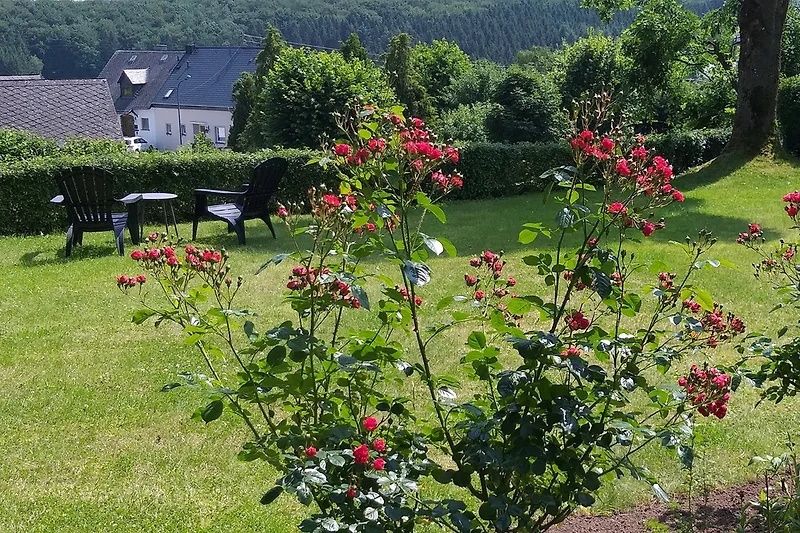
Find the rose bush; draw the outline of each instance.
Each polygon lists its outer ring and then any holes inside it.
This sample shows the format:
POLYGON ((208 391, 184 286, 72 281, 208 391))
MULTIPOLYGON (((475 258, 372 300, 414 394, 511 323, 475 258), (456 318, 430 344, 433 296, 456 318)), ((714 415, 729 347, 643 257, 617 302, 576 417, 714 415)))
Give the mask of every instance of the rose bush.
POLYGON ((267 505, 286 490, 314 509, 299 528, 304 531, 404 531, 428 521, 452 531, 545 531, 579 507, 591 505, 600 486, 614 476, 632 475, 650 482, 659 496, 666 496, 636 455, 652 442, 672 448, 687 463, 695 413, 724 418, 735 381, 718 369, 696 366, 676 382, 667 372, 687 357, 696 357, 745 331, 744 324, 691 282, 693 273, 719 264, 704 257, 716 240, 705 232, 681 245, 688 262, 679 274, 662 267, 652 273, 648 300, 633 290, 641 265, 624 244, 634 235, 649 237, 668 223, 652 213, 685 197, 673 185, 672 167, 612 117, 610 99, 604 95, 579 105, 570 138, 575 164, 546 173, 559 206, 553 229, 536 220, 523 225, 518 240, 528 246, 540 237, 553 239, 553 249, 524 256, 522 265, 512 265, 502 253, 487 249, 464 262, 464 290, 435 304, 427 300, 427 285, 437 282, 430 256, 456 253, 451 242, 422 232, 426 217, 447 222, 438 200, 463 186, 457 149, 438 142, 421 119, 403 117, 402 109, 355 108, 338 119, 343 135, 314 163, 337 170, 341 183, 337 190, 310 190, 311 217, 300 216, 300 206, 282 204, 277 213, 286 223, 296 249, 267 261, 265 269, 292 260, 285 299, 294 317, 260 332, 253 314, 234 305, 246 282, 233 274, 228 252, 186 246, 181 254, 155 234, 146 247, 131 254, 148 276, 118 278, 120 289, 141 298, 145 307, 134 315, 135 322, 175 323, 203 358, 206 370, 187 373, 165 390, 184 385, 206 387, 209 401, 195 414, 210 423, 228 409, 242 419, 250 435, 239 457, 269 461, 282 475, 261 500, 267 505), (452 335, 466 335, 457 376, 440 372, 440 354, 452 351, 452 335), (375 255, 394 266, 394 275, 375 275, 364 260, 375 255), (545 289, 539 294, 521 294, 518 279, 538 277, 545 289), (420 379, 428 399, 403 397, 407 379, 420 379), (421 479, 447 485, 447 490, 421 490, 421 479), (431 322, 428 305, 448 314, 448 320, 431 322))

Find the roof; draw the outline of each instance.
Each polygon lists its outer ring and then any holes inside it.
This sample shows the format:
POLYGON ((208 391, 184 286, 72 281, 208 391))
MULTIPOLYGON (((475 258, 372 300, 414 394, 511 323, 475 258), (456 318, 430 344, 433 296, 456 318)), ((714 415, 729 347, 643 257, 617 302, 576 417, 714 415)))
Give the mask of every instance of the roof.
POLYGON ((108 86, 104 80, 96 79, 70 80, 56 80, 30 79, 28 80, 0 80, 0 128, 12 128, 26 130, 48 137, 60 140, 77 136, 96 138, 122 138, 119 118, 114 109, 108 86))
POLYGON ((0 80, 5 81, 33 80, 42 79, 42 76, 39 74, 34 74, 32 75, 14 75, 0 76, 0 80))
MULTIPOLYGON (((152 101, 157 94, 162 84, 183 55, 184 51, 154 50, 118 50, 110 58, 97 77, 107 80, 116 109, 119 114, 123 114, 133 110, 149 108, 152 101), (134 94, 130 96, 122 96, 119 81, 126 72, 136 73, 138 71, 146 71, 146 77, 142 85, 134 87, 134 94)), ((139 85, 132 79, 128 76, 129 80, 135 85, 139 85)), ((132 74, 135 78, 138 74, 132 74)))
POLYGON ((123 70, 123 75, 129 80, 132 85, 143 85, 147 83, 149 67, 142 69, 127 69, 123 70))
POLYGON ((179 97, 181 107, 192 107, 231 110, 234 106, 232 94, 234 84, 244 72, 256 72, 256 58, 261 49, 254 47, 191 47, 186 53, 161 87, 157 96, 152 102, 153 107, 177 107, 179 97), (180 82, 179 90, 175 90, 180 82))

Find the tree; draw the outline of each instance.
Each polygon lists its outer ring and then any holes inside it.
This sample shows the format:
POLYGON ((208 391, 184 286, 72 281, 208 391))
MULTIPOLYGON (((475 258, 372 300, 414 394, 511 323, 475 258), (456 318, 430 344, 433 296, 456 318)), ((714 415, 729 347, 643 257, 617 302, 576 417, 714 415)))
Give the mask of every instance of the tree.
POLYGON ((614 91, 620 88, 623 67, 618 42, 612 38, 590 30, 588 35, 580 39, 563 50, 559 59, 559 68, 556 73, 562 96, 562 106, 569 107, 576 101, 604 91, 614 91))
POLYGON ((250 73, 243 73, 234 85, 232 95, 235 105, 232 117, 232 124, 228 138, 228 145, 232 150, 242 151, 247 148, 243 134, 246 128, 252 109, 253 102, 255 95, 256 79, 254 75, 250 73))
POLYGON ((494 140, 502 142, 542 142, 555 140, 564 130, 565 118, 560 109, 560 101, 558 89, 550 79, 540 73, 518 67, 511 67, 497 89, 494 100, 498 105, 488 116, 486 123, 490 135, 494 140))
POLYGON ((267 29, 263 43, 263 48, 256 58, 257 67, 256 72, 256 77, 261 78, 266 76, 272 68, 281 52, 288 46, 279 30, 274 25, 269 25, 267 29))
POLYGON ((355 100, 380 106, 396 104, 396 99, 382 70, 370 62, 355 61, 347 62, 339 52, 318 52, 305 49, 285 48, 278 57, 263 86, 256 95, 243 140, 249 148, 263 148, 278 145, 289 147, 317 147, 324 138, 335 136, 338 130, 335 114, 344 112, 355 100))
POLYGON ((411 50, 411 62, 412 68, 427 93, 434 101, 438 105, 446 90, 454 80, 472 69, 472 64, 469 57, 456 43, 445 40, 436 40, 429 44, 418 44, 411 50))
POLYGON ((424 117, 430 116, 432 112, 428 94, 413 70, 411 58, 412 48, 410 35, 403 32, 391 38, 385 58, 385 68, 389 81, 399 100, 408 110, 411 114, 424 117))
POLYGON ((369 56, 367 51, 363 45, 357 33, 352 32, 346 40, 341 43, 340 52, 347 61, 359 60, 364 61, 369 61, 369 56))
POLYGON ((541 46, 535 46, 518 52, 514 62, 515 64, 531 68, 541 73, 545 74, 551 71, 555 65, 557 57, 556 53, 552 48, 541 46))
POLYGON ((492 101, 497 87, 504 77, 504 69, 499 65, 487 60, 479 60, 474 62, 471 69, 454 78, 440 99, 440 103, 445 107, 454 108, 460 105, 470 105, 492 101))
MULTIPOLYGON (((737 101, 731 138, 726 148, 727 152, 756 152, 774 141, 778 85, 780 77, 781 46, 788 10, 789 0, 739 0, 737 14, 739 53, 737 72, 737 101)), ((596 8, 607 19, 613 11, 647 3, 654 0, 583 0, 584 5, 596 8)))
POLYGON ((786 21, 783 38, 781 61, 781 74, 786 77, 791 77, 800 74, 800 8, 793 4, 790 4, 786 21))

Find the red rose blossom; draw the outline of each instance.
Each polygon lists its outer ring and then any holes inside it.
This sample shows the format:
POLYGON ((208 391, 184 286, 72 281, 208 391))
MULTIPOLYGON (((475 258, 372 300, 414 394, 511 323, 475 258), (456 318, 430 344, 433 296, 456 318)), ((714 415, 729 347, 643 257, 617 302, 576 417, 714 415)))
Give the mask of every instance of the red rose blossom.
POLYGON ((621 202, 614 202, 609 204, 607 208, 608 212, 613 215, 623 215, 627 214, 627 207, 621 202))
POLYGON ((318 449, 313 446, 308 446, 305 450, 305 455, 310 458, 313 458, 317 456, 318 449))
POLYGON ((368 463, 369 459, 369 449, 366 444, 362 444, 353 449, 353 454, 355 464, 363 465, 368 463))
POLYGON ((352 149, 350 145, 342 143, 335 145, 334 149, 334 153, 338 156, 345 157, 351 155, 352 149))
POLYGON ((362 423, 363 428, 368 432, 372 432, 377 428, 379 424, 378 420, 374 417, 365 417, 362 423))
POLYGON ((372 466, 372 468, 377 471, 381 471, 384 470, 386 462, 383 458, 377 458, 373 461, 372 466))
POLYGON ((376 438, 372 443, 372 447, 375 451, 380 452, 384 452, 386 449, 386 444, 385 440, 381 438, 376 438))

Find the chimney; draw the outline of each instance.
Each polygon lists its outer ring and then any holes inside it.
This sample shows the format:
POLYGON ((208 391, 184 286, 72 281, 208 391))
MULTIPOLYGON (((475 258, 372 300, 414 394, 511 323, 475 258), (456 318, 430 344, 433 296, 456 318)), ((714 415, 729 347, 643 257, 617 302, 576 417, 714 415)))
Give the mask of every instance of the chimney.
POLYGON ((196 45, 192 44, 188 44, 190 45, 186 45, 185 49, 185 53, 188 55, 193 54, 196 50, 196 45))

